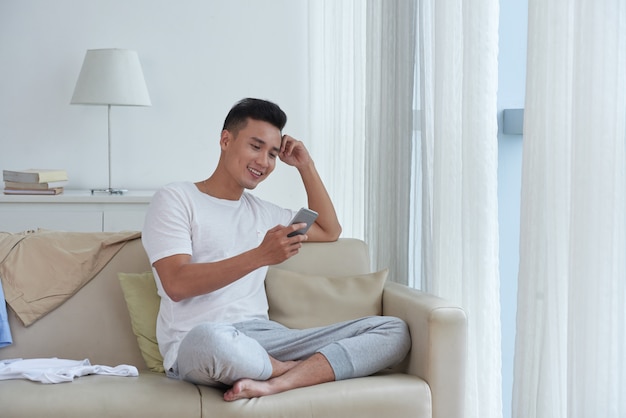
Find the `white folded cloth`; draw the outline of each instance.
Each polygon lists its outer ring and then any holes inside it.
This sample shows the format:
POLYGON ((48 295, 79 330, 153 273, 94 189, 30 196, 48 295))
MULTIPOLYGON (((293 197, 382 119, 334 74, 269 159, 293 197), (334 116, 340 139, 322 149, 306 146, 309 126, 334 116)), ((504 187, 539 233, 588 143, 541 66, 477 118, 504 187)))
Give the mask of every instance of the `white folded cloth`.
POLYGON ((98 365, 92 365, 88 359, 82 360, 72 360, 53 358, 39 358, 37 359, 20 359, 0 360, 0 380, 17 379, 26 379, 48 384, 54 383, 71 382, 74 378, 92 374, 119 376, 131 377, 138 376, 138 371, 136 367, 129 365, 121 365, 114 367, 98 365))

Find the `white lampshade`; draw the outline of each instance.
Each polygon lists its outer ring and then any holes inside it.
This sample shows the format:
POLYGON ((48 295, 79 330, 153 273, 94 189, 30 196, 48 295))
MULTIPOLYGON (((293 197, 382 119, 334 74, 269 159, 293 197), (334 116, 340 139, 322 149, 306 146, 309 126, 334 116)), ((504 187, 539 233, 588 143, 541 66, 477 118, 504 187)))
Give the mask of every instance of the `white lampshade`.
POLYGON ((75 89, 70 104, 118 105, 127 106, 151 106, 151 103, 138 55, 136 51, 123 49, 98 49, 94 50, 87 50, 75 89))
POLYGON ((112 194, 123 194, 126 189, 112 188, 111 173, 111 106, 151 106, 151 103, 138 55, 135 51, 123 49, 99 49, 87 51, 75 88, 70 104, 107 105, 108 121, 108 189, 91 189, 92 194, 97 191, 112 194))

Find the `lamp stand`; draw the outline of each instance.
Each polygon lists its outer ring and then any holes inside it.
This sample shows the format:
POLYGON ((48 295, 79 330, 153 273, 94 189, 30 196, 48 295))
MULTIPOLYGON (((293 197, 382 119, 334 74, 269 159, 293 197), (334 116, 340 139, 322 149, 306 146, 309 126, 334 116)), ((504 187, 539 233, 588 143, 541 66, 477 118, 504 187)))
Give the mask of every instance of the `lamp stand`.
POLYGON ((91 189, 91 193, 92 195, 97 192, 100 193, 117 194, 121 195, 129 190, 125 189, 115 189, 111 187, 111 104, 107 105, 108 112, 107 110, 108 116, 108 188, 104 189, 91 189))

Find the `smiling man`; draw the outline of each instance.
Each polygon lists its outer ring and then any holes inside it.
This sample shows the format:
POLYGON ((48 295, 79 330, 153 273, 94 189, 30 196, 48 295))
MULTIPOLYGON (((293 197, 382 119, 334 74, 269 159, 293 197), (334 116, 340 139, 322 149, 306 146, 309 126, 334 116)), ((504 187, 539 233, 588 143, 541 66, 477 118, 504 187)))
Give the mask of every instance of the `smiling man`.
POLYGON ((244 99, 236 104, 227 115, 220 138, 220 159, 212 175, 203 181, 173 183, 159 190, 150 204, 142 235, 143 243, 152 265, 161 302, 157 324, 157 338, 168 376, 199 384, 227 387, 224 397, 227 401, 262 396, 329 381, 367 375, 401 361, 409 350, 410 341, 406 324, 395 317, 369 317, 311 330, 293 330, 269 320, 264 281, 268 266, 280 263, 298 253, 303 241, 335 241, 342 231, 332 203, 309 153, 301 142, 281 132, 287 121, 284 112, 274 103, 257 99, 244 99), (306 235, 287 236, 304 225, 288 225, 295 212, 260 199, 248 192, 270 175, 279 160, 297 169, 306 190, 309 207, 320 214, 306 235))

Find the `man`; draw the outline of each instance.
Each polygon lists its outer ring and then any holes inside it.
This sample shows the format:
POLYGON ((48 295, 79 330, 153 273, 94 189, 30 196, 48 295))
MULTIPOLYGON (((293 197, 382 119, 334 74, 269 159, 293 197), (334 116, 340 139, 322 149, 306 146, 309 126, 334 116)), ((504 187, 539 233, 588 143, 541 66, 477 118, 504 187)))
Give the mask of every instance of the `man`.
POLYGON ((301 142, 282 133, 287 117, 276 104, 258 99, 244 99, 235 105, 227 115, 220 138, 221 153, 217 167, 210 177, 198 183, 176 183, 166 186, 155 194, 147 214, 142 239, 154 271, 161 302, 157 325, 157 337, 168 376, 200 384, 231 387, 223 394, 226 401, 261 396, 325 382, 370 374, 401 361, 409 350, 410 341, 406 324, 397 318, 372 317, 309 330, 292 330, 268 319, 268 306, 264 288, 264 279, 268 266, 277 264, 297 254, 303 241, 336 241, 342 231, 331 200, 307 150, 301 142), (304 224, 287 225, 295 212, 256 198, 245 190, 252 190, 273 171, 278 159, 297 169, 305 187, 309 207, 320 214, 306 235, 287 236, 304 224))

